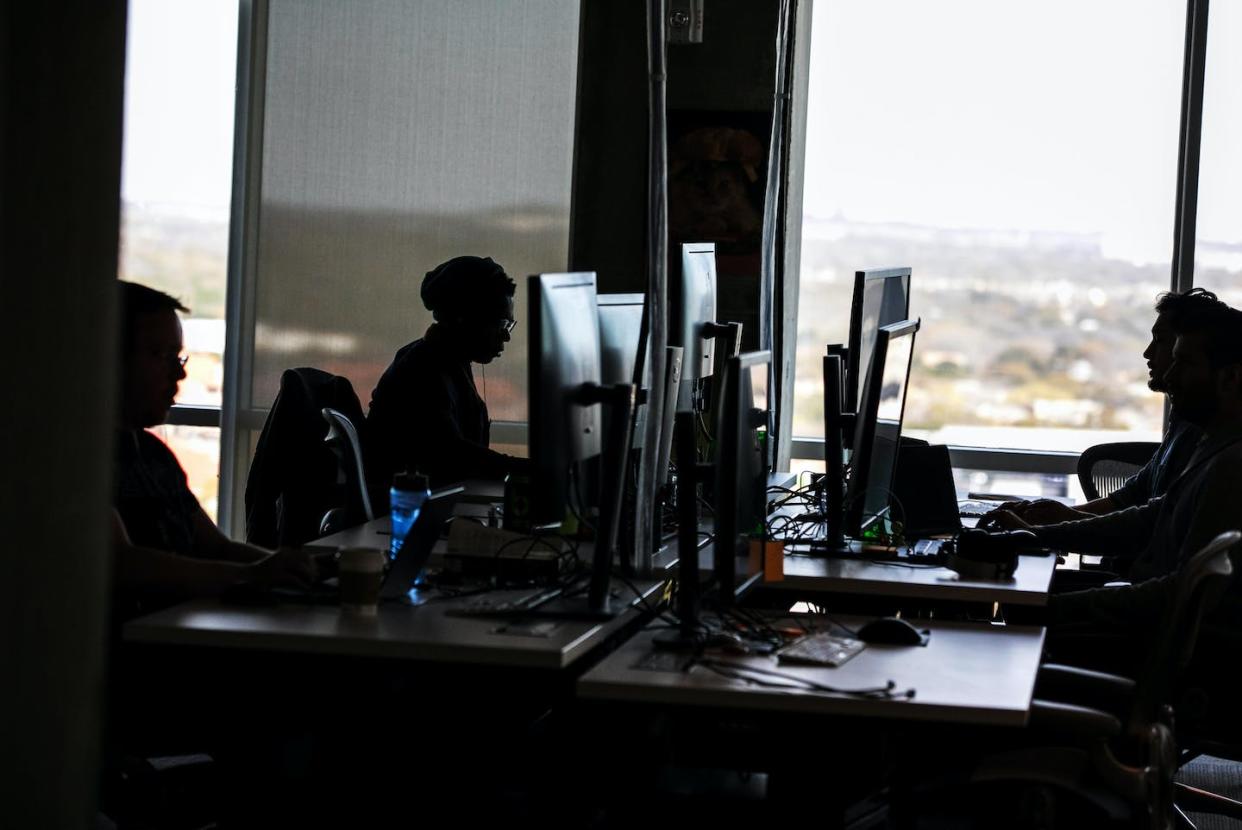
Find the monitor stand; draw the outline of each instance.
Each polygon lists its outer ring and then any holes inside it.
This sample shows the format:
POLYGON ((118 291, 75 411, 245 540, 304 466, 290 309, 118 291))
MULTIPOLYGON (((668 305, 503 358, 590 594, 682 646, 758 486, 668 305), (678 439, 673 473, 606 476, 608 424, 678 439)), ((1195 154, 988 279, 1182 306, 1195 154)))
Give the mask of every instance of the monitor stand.
POLYGON ((657 634, 653 641, 654 647, 664 650, 691 652, 701 648, 705 639, 699 625, 700 575, 698 550, 697 485, 704 470, 711 467, 697 463, 696 441, 696 415, 692 412, 682 411, 675 414, 674 430, 677 452, 678 538, 679 546, 677 615, 680 623, 678 628, 657 634))
POLYGON ((637 397, 637 387, 633 384, 617 384, 609 387, 587 384, 578 390, 575 402, 581 405, 601 404, 612 409, 609 432, 604 438, 604 449, 600 519, 585 595, 560 596, 536 607, 522 611, 525 616, 581 619, 595 621, 611 619, 628 608, 628 604, 614 605, 610 600, 612 564, 617 555, 619 530, 623 508, 634 413, 637 397))

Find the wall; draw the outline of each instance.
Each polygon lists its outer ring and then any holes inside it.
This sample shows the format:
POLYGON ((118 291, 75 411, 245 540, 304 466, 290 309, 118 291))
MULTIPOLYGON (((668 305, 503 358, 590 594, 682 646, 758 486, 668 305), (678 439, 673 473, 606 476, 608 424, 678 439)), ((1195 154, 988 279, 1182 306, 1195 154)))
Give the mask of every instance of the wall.
POLYGON ((106 632, 115 354, 114 308, 118 234, 125 15, 124 2, 92 2, 68 10, 55 4, 10 3, 0 11, 0 324, 0 353, 5 359, 7 394, 0 415, 2 490, 0 494, 0 527, 4 528, 0 566, 0 821, 6 827, 84 828, 94 823, 106 632))

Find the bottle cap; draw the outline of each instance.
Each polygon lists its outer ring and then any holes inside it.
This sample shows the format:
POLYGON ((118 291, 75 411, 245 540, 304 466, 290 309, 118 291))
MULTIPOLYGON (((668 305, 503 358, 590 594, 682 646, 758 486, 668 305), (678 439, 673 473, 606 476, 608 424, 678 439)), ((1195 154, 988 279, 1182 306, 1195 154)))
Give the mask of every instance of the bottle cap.
POLYGON ((407 471, 395 475, 393 481, 392 487, 397 490, 416 491, 424 491, 429 490, 429 481, 426 475, 416 472, 411 473, 407 471))

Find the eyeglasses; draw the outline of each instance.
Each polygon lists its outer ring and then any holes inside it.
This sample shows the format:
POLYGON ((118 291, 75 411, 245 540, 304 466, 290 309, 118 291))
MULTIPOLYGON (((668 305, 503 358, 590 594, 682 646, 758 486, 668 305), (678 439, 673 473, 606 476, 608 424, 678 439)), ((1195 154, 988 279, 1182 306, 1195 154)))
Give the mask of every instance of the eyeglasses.
POLYGON ((176 363, 180 369, 184 368, 190 358, 189 354, 185 354, 161 351, 157 350, 151 350, 150 355, 153 360, 161 363, 166 361, 176 363))
POLYGON ((517 324, 517 321, 513 319, 504 319, 500 321, 500 328, 507 334, 511 333, 517 324))

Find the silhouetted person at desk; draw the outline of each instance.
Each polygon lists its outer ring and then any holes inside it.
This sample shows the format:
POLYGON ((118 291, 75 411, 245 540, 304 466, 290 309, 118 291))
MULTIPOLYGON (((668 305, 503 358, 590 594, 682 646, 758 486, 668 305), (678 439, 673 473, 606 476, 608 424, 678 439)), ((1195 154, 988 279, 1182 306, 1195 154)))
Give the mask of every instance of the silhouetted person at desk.
MULTIPOLYGON (((1164 495, 1171 483, 1186 466, 1201 435, 1199 428, 1174 414, 1162 441, 1147 464, 1113 493, 1075 507, 1070 507, 1049 499, 1008 503, 999 508, 1013 514, 1028 525, 1040 525, 1080 519, 1142 505, 1151 499, 1164 495)), ((1160 295, 1155 306, 1157 317, 1151 329, 1151 339, 1143 354, 1149 370, 1148 388, 1156 392, 1167 393, 1165 375, 1173 361, 1172 352, 1177 335, 1198 330, 1205 317, 1228 307, 1212 293, 1199 287, 1182 293, 1170 292, 1160 295)), ((984 517, 983 524, 1000 517, 994 513, 984 517)), ((1002 526, 1018 526, 1011 522, 1001 521, 1002 526)))
POLYGON ((436 485, 476 478, 501 479, 510 472, 526 470, 526 460, 489 450, 490 423, 486 404, 476 389, 471 363, 488 364, 501 355, 514 327, 514 283, 501 266, 488 257, 460 256, 441 264, 424 276, 420 297, 435 319, 423 336, 400 349, 374 389, 367 419, 369 438, 368 477, 380 484, 388 482, 394 473, 411 469, 428 474, 436 485))
MULTIPOLYGON (((1043 544, 1055 548, 1115 556, 1129 563, 1130 585, 1061 594, 1051 597, 1048 606, 1049 644, 1056 659, 1067 659, 1056 650, 1077 636, 1112 636, 1114 641, 1089 656, 1103 661, 1120 657, 1115 651, 1141 650, 1152 640, 1153 628, 1172 597, 1173 573, 1220 532, 1242 527, 1242 312, 1227 308, 1209 315, 1198 330, 1179 335, 1174 346, 1173 361, 1164 379, 1175 414, 1200 428, 1203 434, 1184 470, 1169 485, 1165 494, 1142 505, 1099 517, 1033 528, 1043 544)), ((1215 611, 1214 620, 1233 627, 1242 624, 1242 612, 1233 589, 1215 611)))
POLYGON ((212 522, 187 486, 186 474, 167 445, 146 429, 164 423, 186 371, 179 311, 187 311, 178 300, 162 292, 134 283, 118 282, 122 325, 122 389, 117 437, 113 531, 116 587, 121 597, 121 615, 138 611, 150 599, 157 602, 218 593, 237 583, 267 584, 304 581, 313 575, 309 560, 297 550, 273 552, 230 540, 212 522))

